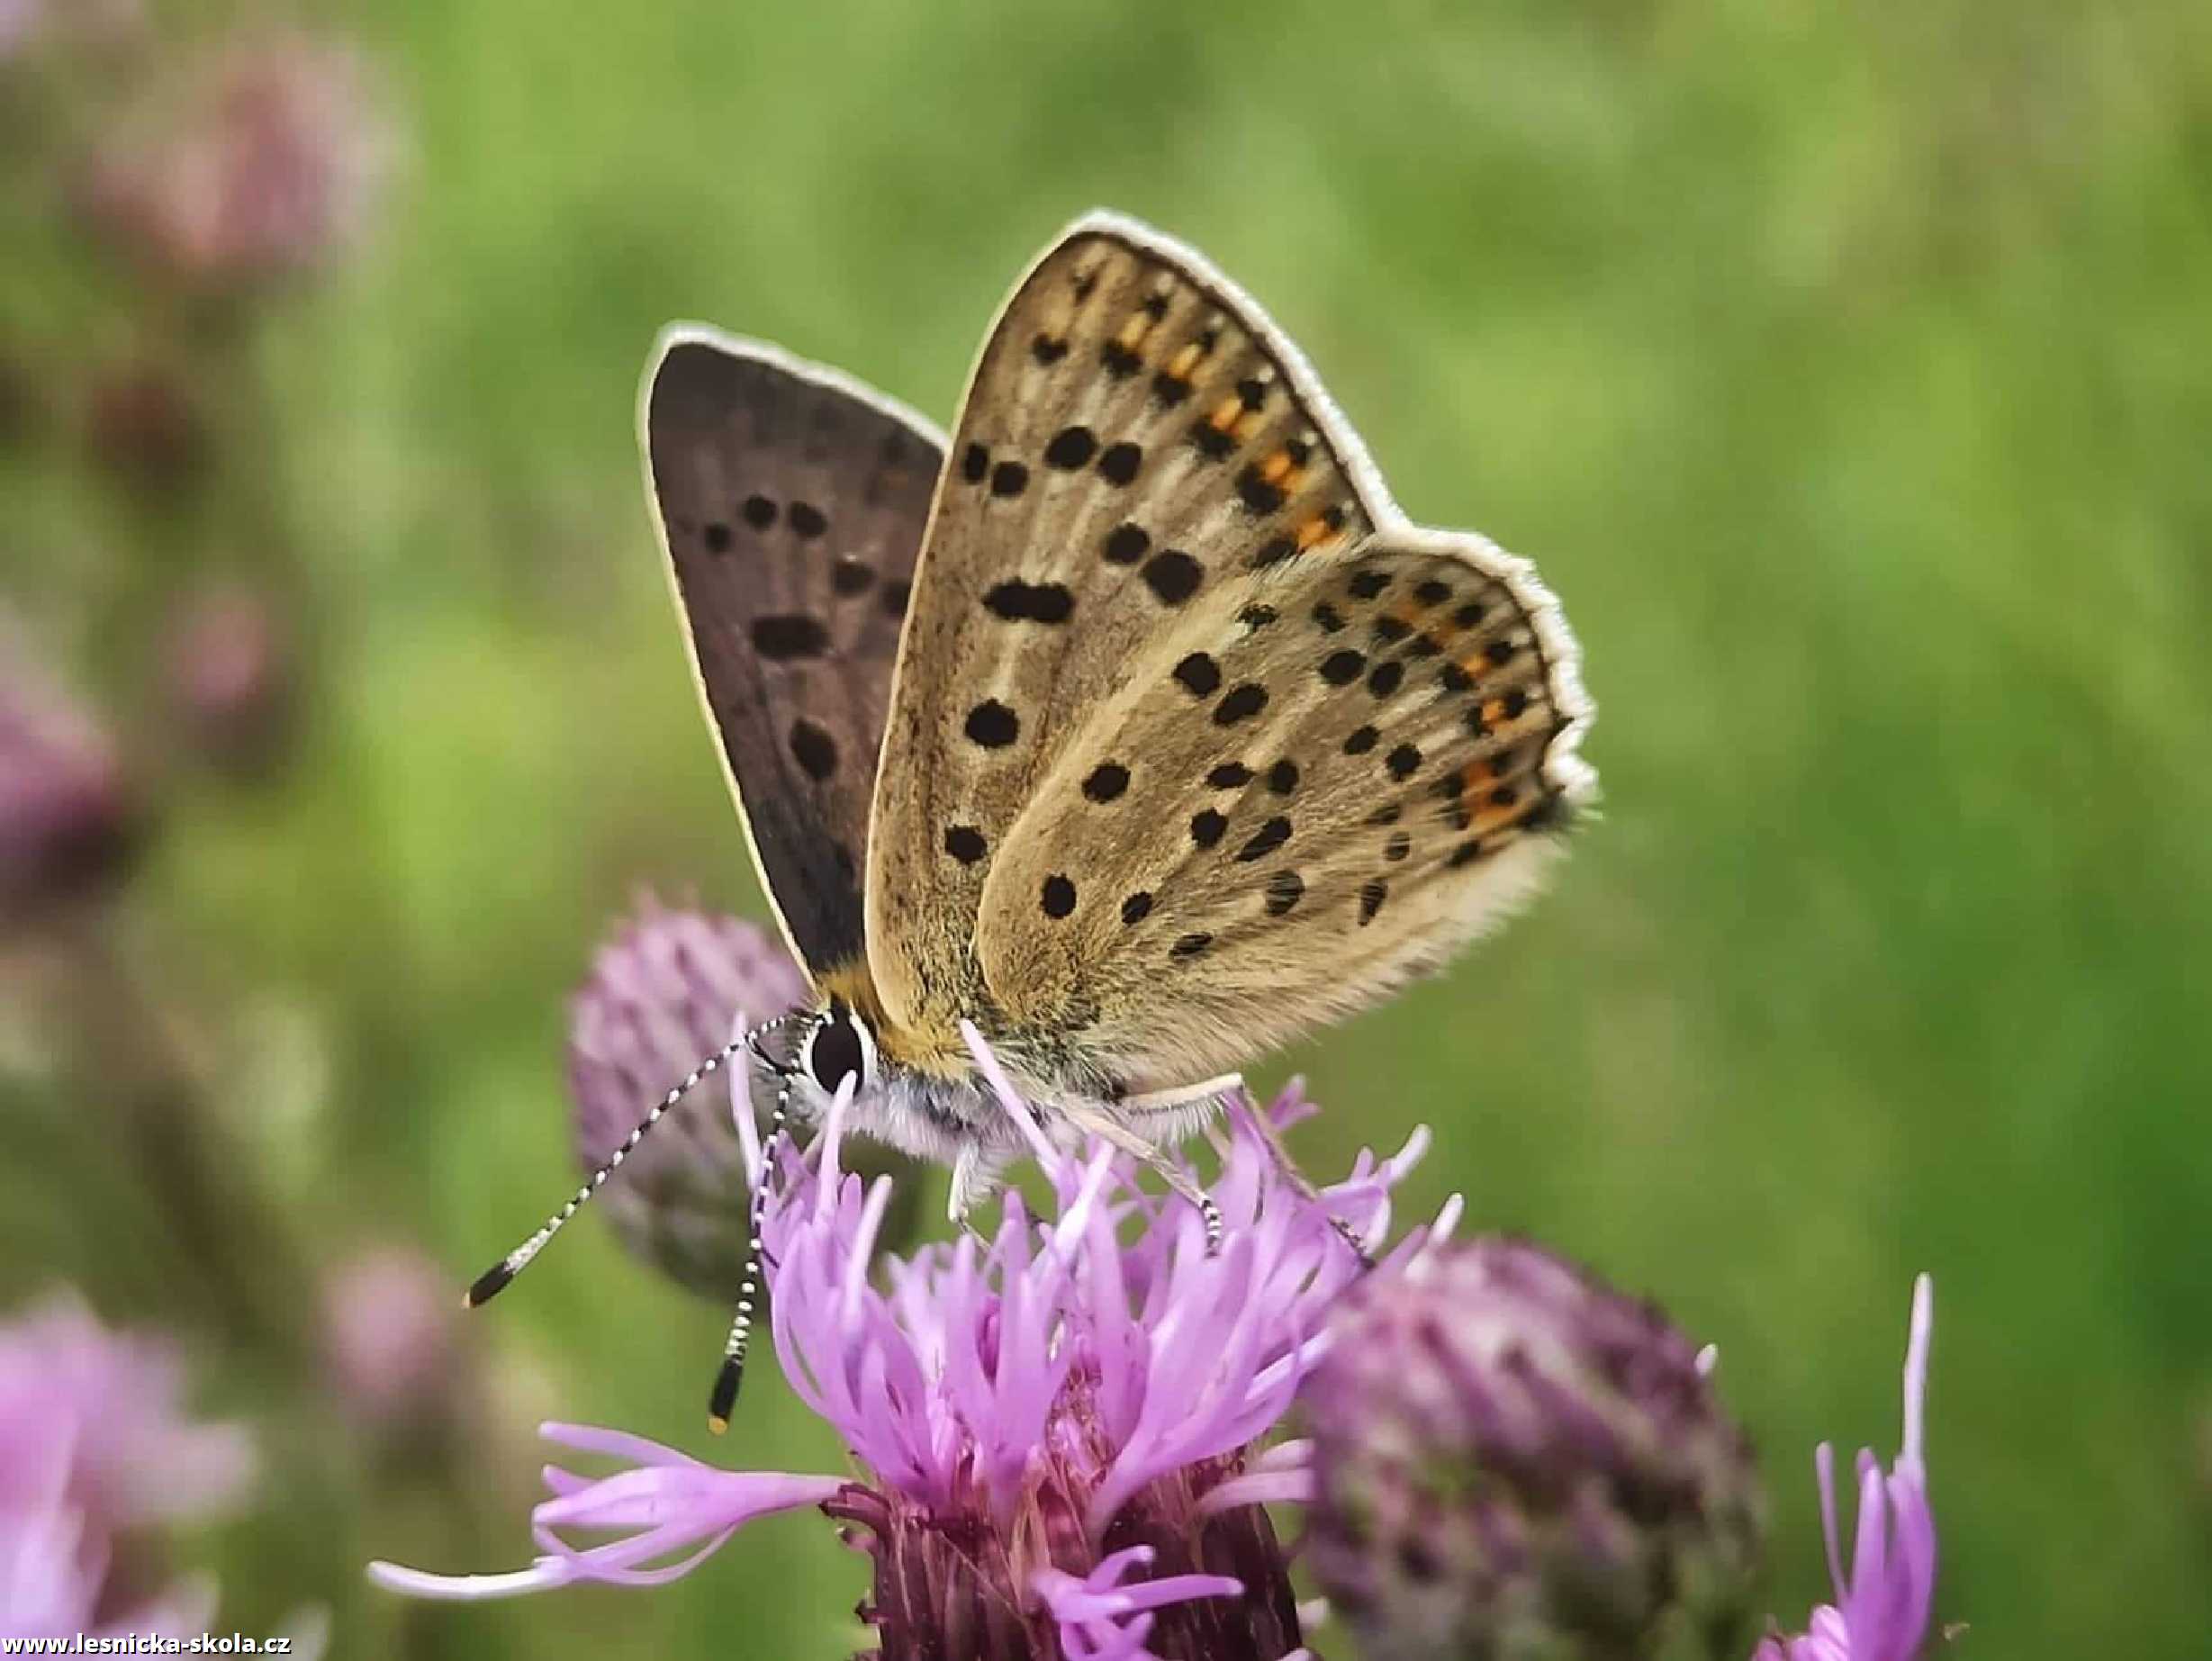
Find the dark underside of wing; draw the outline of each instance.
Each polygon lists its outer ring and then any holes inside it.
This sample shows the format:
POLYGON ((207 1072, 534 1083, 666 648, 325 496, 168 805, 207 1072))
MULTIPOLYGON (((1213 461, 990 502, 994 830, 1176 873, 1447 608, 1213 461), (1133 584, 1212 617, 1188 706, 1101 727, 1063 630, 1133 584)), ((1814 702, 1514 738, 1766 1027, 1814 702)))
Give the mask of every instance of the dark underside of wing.
POLYGON ((858 386, 763 348, 682 334, 669 344, 652 373, 646 411, 646 457, 673 578, 705 700, 769 891, 794 950, 816 973, 863 952, 862 880, 871 795, 909 585, 942 457, 941 439, 922 422, 858 386))

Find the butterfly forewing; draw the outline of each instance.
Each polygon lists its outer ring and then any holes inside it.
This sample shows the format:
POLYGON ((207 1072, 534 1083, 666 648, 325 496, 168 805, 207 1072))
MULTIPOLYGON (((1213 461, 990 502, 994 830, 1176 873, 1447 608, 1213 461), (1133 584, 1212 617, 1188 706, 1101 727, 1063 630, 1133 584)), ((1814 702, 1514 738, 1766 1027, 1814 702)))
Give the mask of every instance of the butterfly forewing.
POLYGON ((769 896, 794 952, 816 974, 863 952, 862 871, 869 807, 897 647, 943 442, 930 424, 865 388, 768 348, 684 328, 669 332, 648 374, 642 413, 648 478, 700 688, 769 896))
MULTIPOLYGON (((1370 465, 1296 354, 1253 305, 1199 257, 1125 221, 1100 215, 1075 225, 1019 284, 986 342, 947 452, 895 686, 890 761, 877 786, 867 877, 870 961, 888 1012, 907 1026, 942 1033, 960 1015, 989 1015, 971 942, 979 907, 1008 835, 1088 715, 1163 636, 1257 576, 1341 555, 1377 522, 1396 517, 1370 465)), ((1028 897, 1031 919, 1059 906, 1057 889, 1028 897)))
POLYGON ((986 986, 1012 1033, 1062 1034, 1093 1070, 1147 1085, 1187 1080, 1231 1068, 1312 1026, 1365 1005, 1485 930, 1531 890, 1594 779, 1574 752, 1588 714, 1563 622, 1528 568, 1477 537, 1403 528, 1378 533, 1343 558, 1300 561, 1241 578, 1164 632, 1083 725, 1010 831, 983 893, 975 950, 986 986))

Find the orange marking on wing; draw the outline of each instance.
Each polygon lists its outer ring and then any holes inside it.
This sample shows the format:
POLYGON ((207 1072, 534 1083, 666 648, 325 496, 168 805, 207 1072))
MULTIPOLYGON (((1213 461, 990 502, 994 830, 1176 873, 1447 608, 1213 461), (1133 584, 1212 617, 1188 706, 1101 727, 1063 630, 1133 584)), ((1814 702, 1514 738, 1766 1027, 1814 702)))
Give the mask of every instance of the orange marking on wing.
POLYGON ((1194 340, 1187 343, 1176 351, 1165 372, 1176 380, 1187 382, 1204 354, 1197 342, 1194 340))
POLYGON ((1234 434, 1244 411, 1241 401, 1233 395, 1221 402, 1208 416, 1208 424, 1216 430, 1227 434, 1234 434))

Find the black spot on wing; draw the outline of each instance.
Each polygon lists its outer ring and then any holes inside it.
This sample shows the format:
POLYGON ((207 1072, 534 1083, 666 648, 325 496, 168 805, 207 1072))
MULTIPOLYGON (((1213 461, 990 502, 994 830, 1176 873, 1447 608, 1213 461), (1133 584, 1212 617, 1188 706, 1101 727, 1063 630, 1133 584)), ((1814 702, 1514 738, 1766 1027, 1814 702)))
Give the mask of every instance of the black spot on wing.
POLYGON ((834 775, 837 768, 838 754, 835 740, 826 729, 809 719, 799 718, 793 722, 789 733, 789 743, 791 754, 803 772, 817 781, 825 781, 834 775))
POLYGON ((995 586, 983 596, 983 606, 998 618, 1009 621, 1029 621, 1049 625, 1061 625, 1069 619, 1074 606, 1074 594, 1066 585, 1055 582, 1035 584, 1011 579, 995 586))
POLYGON ((1204 569, 1196 559, 1182 550, 1169 548, 1155 555, 1143 565, 1140 573, 1146 584, 1162 603, 1179 606, 1188 600, 1197 591, 1203 582, 1204 569))
POLYGON ((1142 465, 1142 452, 1138 445, 1124 440, 1108 447, 1099 457, 1097 470, 1108 483, 1119 486, 1126 486, 1133 482, 1142 465))
POLYGON ((1151 537, 1142 528, 1131 522, 1123 522, 1108 534, 1103 546, 1102 555, 1109 563, 1123 565, 1136 564, 1151 548, 1151 537))
POLYGON ((1174 679, 1187 691, 1196 697, 1209 696, 1220 687, 1222 676, 1218 664, 1209 654, 1201 652, 1188 654, 1178 663, 1173 673, 1174 679))
POLYGON ((1044 452, 1046 463, 1059 471, 1073 471, 1085 465, 1097 450, 1097 439, 1089 428, 1075 425, 1064 429, 1051 440, 1044 452))
POLYGON ((1235 858, 1239 862, 1250 862, 1267 856, 1281 847, 1291 836, 1293 829, 1291 821, 1282 815, 1269 817, 1236 853, 1235 858))
POLYGON ((1243 682, 1224 696, 1215 709, 1213 718, 1215 725, 1224 727, 1237 724, 1260 713, 1268 704, 1268 694, 1264 687, 1256 682, 1243 682))
POLYGON ((1370 923, 1380 909, 1387 894, 1387 885, 1378 879, 1369 880, 1363 885, 1359 893, 1359 924, 1363 926, 1370 923))
POLYGON ((830 645, 827 630, 819 619, 805 614, 768 614, 754 618, 749 634, 755 651, 766 661, 780 663, 823 656, 830 645))
POLYGON ((986 749, 1006 748, 1016 741, 1019 731, 1019 720, 1015 711, 997 700, 984 700, 970 711, 964 725, 964 731, 971 741, 986 749))

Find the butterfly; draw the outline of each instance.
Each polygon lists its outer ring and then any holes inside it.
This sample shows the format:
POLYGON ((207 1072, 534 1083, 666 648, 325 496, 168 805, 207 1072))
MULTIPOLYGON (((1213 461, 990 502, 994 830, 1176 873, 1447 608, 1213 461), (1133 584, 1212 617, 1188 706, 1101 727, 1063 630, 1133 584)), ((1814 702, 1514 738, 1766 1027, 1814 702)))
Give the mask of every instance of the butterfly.
MULTIPOLYGON (((1245 1063, 1296 1034, 1349 1016, 1442 962, 1532 895, 1596 789, 1579 746, 1593 718, 1568 624, 1531 567, 1479 536, 1412 524, 1301 353, 1254 302, 1196 252, 1125 216, 1095 212, 1069 226, 1020 278, 989 332, 950 436, 883 393, 770 346, 684 324, 665 329, 645 375, 639 418, 648 494, 699 687, 764 890, 814 998, 742 1041, 775 1088, 777 1118, 819 1115, 844 1090, 852 1127, 951 1167, 956 1216, 990 1191, 1027 1144, 983 1077, 968 1034, 979 1034, 1057 1143, 1105 1137, 1208 1206, 1161 1151, 1205 1121, 1245 1063)), ((495 1292, 578 1202, 484 1278, 495 1292)), ((753 1288, 747 1279, 730 1348, 741 1365, 753 1288)))

